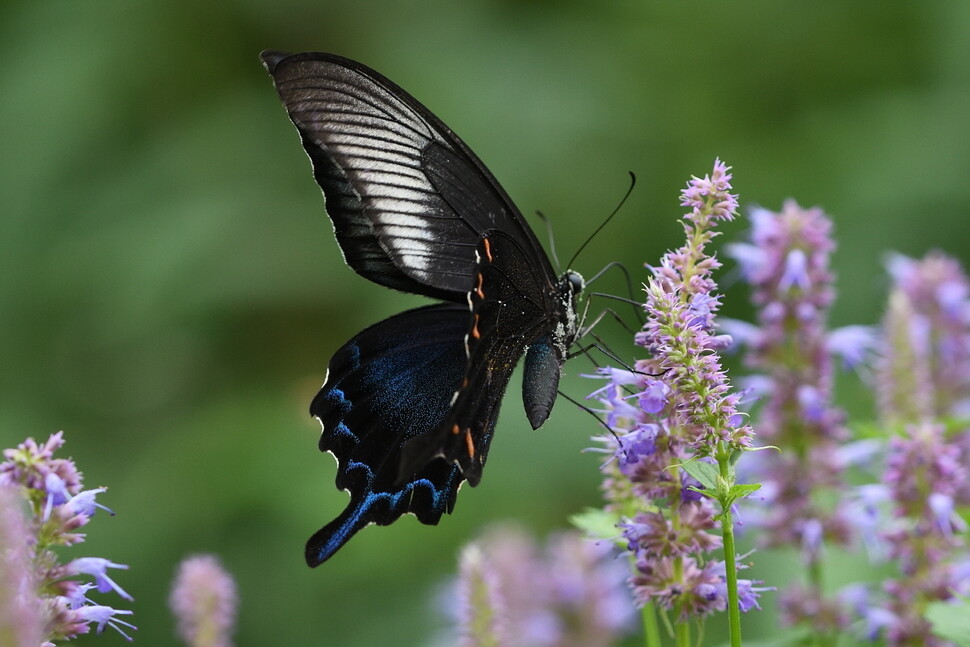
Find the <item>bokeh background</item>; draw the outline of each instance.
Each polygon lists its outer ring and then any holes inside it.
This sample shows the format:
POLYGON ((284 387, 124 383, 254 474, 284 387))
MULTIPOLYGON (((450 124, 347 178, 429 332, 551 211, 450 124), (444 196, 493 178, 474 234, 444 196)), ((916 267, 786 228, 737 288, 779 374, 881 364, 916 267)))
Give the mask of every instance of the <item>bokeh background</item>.
MULTIPOLYGON (((330 562, 313 572, 303 565, 302 542, 343 507, 346 496, 333 488, 334 462, 315 449, 320 427, 305 413, 333 351, 360 328, 423 300, 372 286, 344 267, 299 141, 256 57, 262 48, 331 51, 363 61, 411 91, 459 133, 490 167, 525 213, 548 213, 564 261, 623 197, 632 170, 640 181, 618 216, 574 265, 587 276, 614 259, 635 272, 679 241, 677 193, 690 175, 707 173, 717 155, 733 166, 742 204, 777 208, 786 197, 824 207, 835 219, 839 240, 835 263, 841 289, 834 324, 876 322, 884 296, 882 256, 888 248, 917 256, 937 246, 967 261, 970 208, 970 2, 735 2, 373 1, 5 0, 0 8, 0 445, 62 430, 90 485, 111 486, 103 501, 119 514, 95 519, 79 552, 132 565, 116 578, 134 595, 139 644, 176 644, 164 598, 178 559, 194 551, 216 552, 238 579, 241 591, 239 646, 429 644, 438 630, 435 596, 461 545, 490 523, 511 518, 541 534, 566 526, 569 515, 597 502, 597 457, 582 453, 596 427, 590 416, 562 400, 542 431, 529 431, 513 381, 482 486, 463 489, 454 515, 434 529, 407 517, 389 528, 366 528, 330 562)), ((570 365, 563 390, 579 398, 593 386, 575 376, 591 366, 579 358, 570 365)), ((728 314, 745 316, 747 295, 732 286, 730 263, 724 275, 728 314)), ((870 415, 871 403, 850 377, 842 401, 859 415, 870 415)), ((775 622, 770 599, 765 613, 745 620, 750 638, 771 632, 775 622)), ((766 554, 757 578, 783 582, 787 560, 766 554)), ((603 332, 616 352, 632 355, 627 335, 607 325, 603 332)), ((117 634, 77 641, 77 645, 123 644, 117 634)), ((742 236, 744 221, 728 226, 726 239, 742 236)), ((622 280, 603 288, 623 294, 622 280)))

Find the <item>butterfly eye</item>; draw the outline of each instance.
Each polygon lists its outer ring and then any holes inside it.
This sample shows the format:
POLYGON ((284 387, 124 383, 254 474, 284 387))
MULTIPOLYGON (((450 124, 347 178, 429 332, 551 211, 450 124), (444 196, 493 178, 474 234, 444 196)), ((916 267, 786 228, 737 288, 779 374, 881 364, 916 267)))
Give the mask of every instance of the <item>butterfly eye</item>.
POLYGON ((576 295, 582 292, 585 288, 585 283, 583 277, 575 271, 569 270, 565 275, 573 294, 576 295))

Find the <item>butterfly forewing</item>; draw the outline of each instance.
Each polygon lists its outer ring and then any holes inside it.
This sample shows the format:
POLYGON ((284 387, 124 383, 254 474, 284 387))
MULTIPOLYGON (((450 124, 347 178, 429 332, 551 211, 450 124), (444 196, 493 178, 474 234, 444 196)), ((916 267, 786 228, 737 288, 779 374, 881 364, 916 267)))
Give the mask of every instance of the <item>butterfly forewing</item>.
POLYGON ((526 243, 538 269, 554 280, 551 266, 524 220, 490 173, 460 139, 414 98, 378 73, 348 59, 321 53, 306 53, 289 56, 267 51, 262 58, 314 165, 314 175, 323 190, 337 238, 348 264, 366 278, 390 287, 463 303, 475 264, 474 252, 480 235, 488 229, 499 228, 513 233, 526 243))

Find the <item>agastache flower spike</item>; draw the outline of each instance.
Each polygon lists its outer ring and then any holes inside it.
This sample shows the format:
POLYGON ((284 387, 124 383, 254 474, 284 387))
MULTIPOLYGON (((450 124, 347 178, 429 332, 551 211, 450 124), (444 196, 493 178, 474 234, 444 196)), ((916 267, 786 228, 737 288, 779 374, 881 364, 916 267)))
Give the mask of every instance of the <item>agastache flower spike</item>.
POLYGON ((0 483, 0 637, 6 637, 12 647, 35 647, 42 642, 44 618, 42 614, 42 605, 31 568, 30 533, 22 511, 22 502, 13 486, 0 483))
POLYGON ((178 619, 178 634, 191 647, 232 647, 231 634, 234 628, 238 601, 235 581, 213 555, 197 555, 183 560, 174 581, 169 599, 170 607, 178 619))
POLYGON ((957 262, 936 251, 917 261, 896 254, 886 263, 893 281, 883 325, 881 352, 876 369, 879 414, 891 433, 882 485, 890 512, 888 522, 878 535, 888 555, 899 568, 898 576, 883 583, 883 597, 863 608, 863 617, 876 616, 884 620, 873 628, 890 647, 914 645, 940 646, 947 644, 935 635, 925 610, 933 603, 948 602, 967 591, 965 545, 966 523, 955 512, 958 504, 970 503, 970 480, 966 469, 969 437, 962 424, 958 432, 947 437, 946 424, 952 425, 966 415, 970 386, 970 283, 957 262))
POLYGON ((826 331, 827 312, 834 299, 833 277, 828 266, 834 246, 831 220, 818 208, 804 209, 789 199, 778 214, 759 207, 749 214, 752 225, 751 242, 730 246, 729 251, 741 264, 742 274, 752 287, 752 300, 757 308, 758 327, 747 329, 742 341, 749 349, 745 361, 764 380, 762 404, 756 416, 760 436, 781 452, 761 452, 748 464, 753 479, 763 483, 764 504, 759 507, 759 524, 766 528, 765 543, 770 546, 800 546, 809 581, 806 587, 791 587, 782 600, 788 622, 805 623, 817 633, 830 634, 843 628, 848 621, 844 614, 820 612, 835 606, 823 598, 820 564, 825 543, 845 545, 850 537, 850 524, 841 505, 822 506, 820 492, 828 491, 830 498, 845 490, 838 447, 849 437, 843 424, 844 414, 832 405, 833 371, 831 338, 836 337, 843 356, 862 356, 867 350, 865 343, 869 337, 854 327, 852 335, 826 331), (859 346, 854 351, 844 347, 851 340, 859 346))
POLYGON ((889 647, 916 645, 941 646, 946 644, 932 634, 932 627, 923 614, 928 602, 952 600, 955 593, 965 587, 958 549, 963 547, 962 535, 967 526, 954 512, 954 494, 967 483, 967 471, 958 461, 959 448, 947 443, 941 426, 925 422, 907 427, 904 437, 893 438, 890 444, 884 481, 893 503, 892 523, 883 536, 889 547, 889 556, 900 566, 899 578, 885 581, 883 588, 887 596, 883 615, 892 618, 883 629, 889 647))
POLYGON ((932 413, 938 416, 950 416, 956 414, 966 414, 970 400, 970 281, 958 262, 940 252, 931 252, 919 261, 897 254, 891 255, 887 261, 887 268, 894 281, 894 288, 911 304, 917 324, 922 330, 914 333, 926 335, 922 342, 926 356, 928 384, 933 397, 928 405, 932 413))
POLYGON ((507 612, 499 588, 497 574, 487 566, 485 557, 479 545, 471 544, 463 549, 459 561, 458 593, 461 617, 460 621, 461 635, 458 643, 461 647, 498 646, 508 644, 507 631, 507 612))
MULTIPOLYGON (((30 551, 31 579, 30 590, 24 590, 24 599, 35 598, 31 613, 40 614, 47 645, 53 641, 70 639, 90 631, 93 625, 99 633, 107 626, 114 629, 126 639, 132 640, 127 631, 136 627, 118 617, 133 613, 95 602, 86 595, 95 588, 101 593, 114 592, 129 601, 133 598, 106 574, 108 568, 128 568, 102 558, 92 557, 76 559, 62 566, 53 548, 57 546, 70 546, 84 541, 84 535, 74 531, 88 524, 97 507, 111 512, 95 500, 106 488, 82 490, 82 477, 72 460, 55 458, 54 454, 64 443, 62 432, 57 432, 40 446, 30 437, 16 448, 4 450, 5 461, 0 464, 0 490, 7 491, 16 488, 21 499, 25 499, 31 515, 28 537, 19 538, 13 546, 26 547, 30 551), (94 576, 94 583, 82 582, 72 578, 84 575, 94 576)), ((7 537, 0 536, 0 554, 8 549, 7 537)), ((31 647, 41 644, 42 640, 31 642, 31 647)), ((0 607, 6 606, 0 595, 0 607)), ((1 618, 5 609, 0 609, 1 618)))
POLYGON ((481 539, 462 550, 456 592, 447 596, 453 610, 459 625, 459 639, 446 642, 469 647, 607 647, 614 644, 632 629, 633 606, 624 585, 626 570, 623 562, 615 559, 607 542, 596 543, 575 533, 553 535, 543 547, 522 531, 510 526, 489 530, 481 539))
POLYGON ((721 303, 712 274, 721 264, 705 249, 717 234, 716 224, 735 218, 737 199, 731 192, 729 168, 718 160, 711 175, 692 179, 682 194, 681 204, 691 209, 681 220, 687 241, 681 248, 667 253, 654 268, 646 289, 647 323, 634 339, 652 355, 651 359, 636 361, 633 372, 605 369, 595 376, 610 382, 591 396, 599 401, 611 432, 597 438, 613 455, 603 466, 607 511, 616 515, 625 546, 634 554, 635 571, 631 581, 637 602, 672 612, 677 620, 678 640, 689 644, 689 624, 683 621, 727 609, 732 615, 732 633, 738 628, 737 610, 755 608, 760 589, 749 584, 738 587, 729 504, 726 492, 713 492, 714 482, 704 485, 694 477, 692 463, 719 460, 719 468, 707 463, 706 468, 721 470, 720 483, 733 483, 729 458, 751 444, 752 431, 738 410, 739 394, 733 392, 717 353, 730 339, 717 333, 715 319, 721 303), (722 506, 724 548, 730 567, 710 559, 708 553, 722 546, 722 537, 708 532, 719 525, 714 516, 718 513, 713 495, 722 506), (742 601, 736 595, 740 587, 748 596, 742 601))

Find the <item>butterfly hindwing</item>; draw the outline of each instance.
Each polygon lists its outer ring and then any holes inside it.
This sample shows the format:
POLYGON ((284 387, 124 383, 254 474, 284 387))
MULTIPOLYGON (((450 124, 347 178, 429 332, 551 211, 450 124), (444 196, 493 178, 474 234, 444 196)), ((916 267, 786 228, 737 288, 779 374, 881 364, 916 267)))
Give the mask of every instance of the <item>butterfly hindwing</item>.
POLYGON ((323 428, 319 449, 332 452, 338 460, 336 487, 350 491, 351 501, 339 517, 316 533, 307 544, 307 561, 314 566, 324 561, 356 532, 368 524, 388 525, 407 512, 414 512, 423 523, 436 524, 444 512, 451 512, 462 476, 458 467, 443 460, 429 461, 413 472, 405 483, 397 486, 402 444, 408 440, 441 428, 451 408, 450 395, 459 387, 467 362, 464 344, 468 318, 468 308, 455 304, 441 304, 404 312, 365 329, 339 349, 330 362, 327 380, 311 404, 311 414, 319 419, 323 428))

